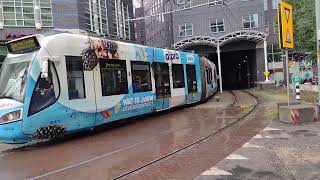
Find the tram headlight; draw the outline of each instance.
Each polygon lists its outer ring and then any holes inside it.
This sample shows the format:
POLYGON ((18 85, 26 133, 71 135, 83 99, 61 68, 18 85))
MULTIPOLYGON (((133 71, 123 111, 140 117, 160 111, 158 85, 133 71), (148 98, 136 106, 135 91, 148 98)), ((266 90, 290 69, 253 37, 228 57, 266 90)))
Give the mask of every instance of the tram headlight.
POLYGON ((22 118, 22 114, 21 112, 22 112, 21 110, 17 110, 17 111, 10 112, 5 114, 0 117, 0 123, 3 123, 13 121, 18 120, 22 118))

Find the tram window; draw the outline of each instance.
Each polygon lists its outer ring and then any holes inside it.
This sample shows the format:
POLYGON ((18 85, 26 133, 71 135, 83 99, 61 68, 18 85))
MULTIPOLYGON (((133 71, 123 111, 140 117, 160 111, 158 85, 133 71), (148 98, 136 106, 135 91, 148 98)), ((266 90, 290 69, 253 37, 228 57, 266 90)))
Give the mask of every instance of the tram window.
POLYGON ((196 74, 196 70, 195 65, 187 65, 187 80, 188 88, 188 92, 191 93, 197 92, 197 85, 196 74))
POLYGON ((207 84, 211 84, 210 81, 210 77, 209 68, 206 69, 206 70, 207 84))
POLYGON ((167 63, 160 63, 155 62, 153 65, 155 81, 156 91, 156 95, 157 99, 161 99, 171 97, 171 90, 169 74, 169 67, 167 63))
POLYGON ((100 59, 99 62, 100 66, 101 80, 102 92, 102 96, 107 96, 123 94, 127 94, 128 92, 127 72, 126 65, 126 61, 122 60, 120 60, 100 59))
POLYGON ((60 93, 60 87, 58 78, 54 64, 50 61, 49 66, 48 78, 41 78, 41 75, 38 80, 32 96, 29 110, 28 115, 29 116, 33 115, 50 106, 56 102, 60 93))
POLYGON ((184 76, 184 72, 183 65, 181 64, 172 64, 172 70, 173 84, 173 88, 183 88, 185 87, 184 76))
POLYGON ((208 84, 212 84, 212 70, 213 69, 209 68, 207 70, 207 80, 208 84))
POLYGON ((78 99, 84 99, 86 98, 85 89, 84 77, 83 66, 83 61, 81 57, 69 56, 66 57, 67 76, 68 84, 68 88, 69 100, 78 99))
POLYGON ((151 78, 150 63, 148 62, 136 62, 132 61, 131 63, 132 73, 132 81, 133 93, 146 92, 151 91, 152 89, 151 78))

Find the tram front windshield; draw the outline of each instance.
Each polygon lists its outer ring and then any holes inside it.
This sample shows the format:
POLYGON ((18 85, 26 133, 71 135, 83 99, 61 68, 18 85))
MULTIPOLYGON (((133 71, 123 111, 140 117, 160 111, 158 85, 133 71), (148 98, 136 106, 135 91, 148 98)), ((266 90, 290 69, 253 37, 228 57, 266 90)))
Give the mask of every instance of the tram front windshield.
POLYGON ((20 102, 24 102, 24 94, 26 86, 26 82, 28 73, 29 65, 36 53, 37 52, 31 52, 33 53, 21 54, 17 55, 11 54, 8 55, 4 61, 1 68, 0 75, 0 98, 6 98, 16 100, 20 102))

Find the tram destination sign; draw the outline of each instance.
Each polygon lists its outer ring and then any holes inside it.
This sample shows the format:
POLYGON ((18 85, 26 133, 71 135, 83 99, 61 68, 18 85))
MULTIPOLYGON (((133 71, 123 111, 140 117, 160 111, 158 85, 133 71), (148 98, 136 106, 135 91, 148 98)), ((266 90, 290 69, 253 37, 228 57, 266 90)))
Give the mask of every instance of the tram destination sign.
POLYGON ((33 51, 40 48, 39 42, 38 42, 36 37, 29 37, 31 38, 21 39, 16 41, 12 41, 7 43, 8 51, 13 54, 21 54, 33 51))

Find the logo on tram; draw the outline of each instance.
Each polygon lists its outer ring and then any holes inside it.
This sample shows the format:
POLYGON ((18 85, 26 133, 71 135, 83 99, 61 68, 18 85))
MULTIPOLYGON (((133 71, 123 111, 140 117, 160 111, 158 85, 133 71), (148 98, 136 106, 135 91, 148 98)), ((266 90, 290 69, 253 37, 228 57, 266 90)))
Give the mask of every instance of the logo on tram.
POLYGON ((166 61, 180 61, 180 54, 177 52, 173 52, 167 51, 165 54, 166 61))

